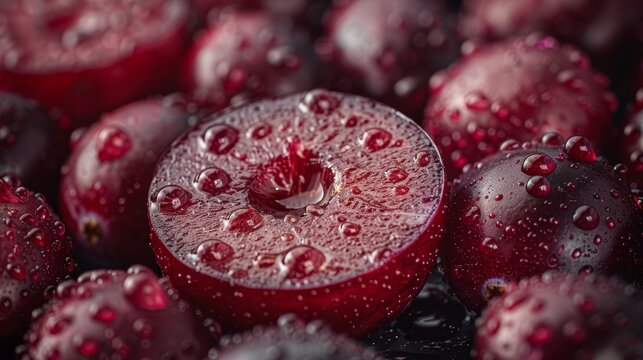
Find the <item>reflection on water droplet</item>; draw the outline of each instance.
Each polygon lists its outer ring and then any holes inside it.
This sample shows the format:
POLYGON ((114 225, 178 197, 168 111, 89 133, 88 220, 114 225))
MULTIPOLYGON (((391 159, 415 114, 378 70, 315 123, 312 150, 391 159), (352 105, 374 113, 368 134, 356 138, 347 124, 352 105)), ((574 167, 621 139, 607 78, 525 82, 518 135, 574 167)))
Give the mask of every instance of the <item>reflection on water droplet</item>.
POLYGON ((216 267, 225 264, 231 260, 234 254, 234 250, 231 246, 226 243, 222 241, 216 240, 211 240, 203 243, 198 246, 197 250, 197 254, 199 261, 208 265, 212 267, 216 267))
POLYGON ((537 175, 544 176, 549 174, 553 172, 556 168, 556 163, 552 158, 547 155, 543 154, 533 154, 524 159, 522 166, 522 172, 528 175, 537 175))
POLYGON ((303 279, 317 272, 322 267, 326 260, 325 255, 319 250, 311 246, 301 245, 303 246, 298 246, 291 249, 286 253, 283 259, 283 264, 286 274, 286 278, 291 279, 303 279))
POLYGON ((225 225, 225 229, 229 231, 235 232, 246 233, 254 231, 260 228, 263 224, 263 217, 259 213, 254 210, 249 208, 237 210, 231 214, 227 221, 225 225))
POLYGON ((118 127, 110 126, 106 126, 98 133, 97 145, 98 157, 101 162, 113 161, 121 158, 128 153, 132 146, 131 140, 126 132, 118 127))
POLYGON ((383 129, 379 128, 374 128, 367 130, 359 137, 358 141, 361 146, 369 151, 374 152, 381 150, 389 146, 392 139, 392 135, 387 131, 383 129))
POLYGON ((146 272, 142 272, 134 274, 128 275, 123 284, 124 293, 131 303, 137 307, 144 310, 161 310, 166 308, 168 304, 168 300, 165 293, 154 274, 146 272))
POLYGON ((213 154, 220 155, 228 153, 236 144, 239 138, 239 131, 231 126, 222 124, 216 124, 207 129, 200 138, 200 142, 201 148, 213 154))
POLYGON ((208 193, 214 196, 218 195, 224 192, 229 188, 231 180, 230 176, 223 170, 219 168, 215 167, 211 167, 200 172, 195 179, 195 185, 197 189, 203 192, 208 193))
POLYGON ((181 187, 173 185, 169 185, 162 188, 157 194, 155 198, 155 203, 163 214, 185 214, 191 204, 192 194, 181 187))
POLYGON ((573 216, 573 221, 575 225, 581 229, 586 230, 591 230, 596 228, 599 224, 600 220, 598 212, 593 208, 589 206, 584 205, 577 208, 573 216))

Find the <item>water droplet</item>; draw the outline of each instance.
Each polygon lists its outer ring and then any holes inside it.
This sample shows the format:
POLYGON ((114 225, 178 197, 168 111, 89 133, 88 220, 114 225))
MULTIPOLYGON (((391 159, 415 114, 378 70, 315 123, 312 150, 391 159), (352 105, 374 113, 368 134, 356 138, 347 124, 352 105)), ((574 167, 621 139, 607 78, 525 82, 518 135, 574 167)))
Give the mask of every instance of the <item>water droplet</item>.
POLYGON ((563 137, 559 134, 555 132, 550 132, 543 134, 540 139, 540 141, 543 145, 554 146, 562 146, 564 142, 564 141, 563 137))
POLYGON ((157 194, 154 201, 162 213, 169 214, 185 214, 191 204, 192 194, 181 187, 173 185, 169 185, 162 188, 157 194))
POLYGON ((12 306, 12 302, 9 298, 5 297, 4 296, 1 300, 0 298, 0 313, 7 313, 11 310, 12 306))
POLYGON ((209 194, 215 196, 220 194, 224 192, 229 188, 231 180, 230 176, 223 170, 219 168, 215 167, 211 167, 204 170, 199 173, 195 179, 195 185, 198 190, 209 194))
POLYGON ((607 227, 611 230, 615 228, 616 226, 616 222, 612 217, 608 216, 606 219, 606 223, 607 227))
POLYGON ((31 242, 39 248, 45 248, 46 244, 45 242, 46 236, 45 232, 39 228, 32 228, 27 234, 25 238, 27 240, 31 242))
POLYGON ((552 158, 547 155, 543 154, 533 154, 524 159, 522 166, 522 172, 528 175, 537 175, 544 176, 549 174, 553 172, 556 168, 556 163, 552 158))
POLYGON ((476 223, 477 223, 480 218, 481 214, 481 209, 477 206, 473 206, 464 214, 463 218, 463 222, 466 224, 470 225, 476 223))
POLYGON ((323 114, 327 115, 331 113, 337 109, 340 105, 340 101, 335 95, 330 92, 323 90, 314 90, 307 93, 299 107, 301 111, 305 113, 310 112, 317 114, 323 114))
POLYGON ((425 167, 429 165, 431 161, 431 155, 429 152, 423 151, 415 155, 414 160, 415 163, 420 167, 425 167))
POLYGON ((231 246, 226 243, 222 241, 216 240, 211 240, 203 243, 198 246, 197 250, 197 254, 199 261, 204 263, 212 267, 217 267, 226 263, 232 260, 234 254, 234 250, 231 246))
POLYGON ((396 186, 394 190, 396 194, 400 196, 405 195, 410 191, 410 188, 407 186, 396 186))
POLYGON ((496 239, 491 237, 485 237, 481 244, 481 249, 486 253, 491 253, 498 249, 498 244, 496 239))
POLYGON ((263 218, 258 212, 254 210, 249 208, 235 210, 230 216, 226 223, 225 228, 229 231, 245 233, 254 231, 260 228, 263 224, 263 218))
POLYGON ((600 221, 598 212, 593 208, 589 206, 584 205, 577 208, 573 216, 573 221, 575 225, 581 229, 586 230, 590 230, 594 229, 598 226, 600 221))
POLYGON ((576 160, 588 163, 596 161, 597 157, 595 151, 591 142, 587 138, 580 136, 573 136, 568 139, 565 144, 564 148, 566 153, 572 158, 576 160))
POLYGON ((325 211, 324 207, 312 204, 313 205, 308 205, 305 210, 307 214, 315 216, 319 216, 323 215, 325 211))
POLYGON ((121 158, 128 153, 132 146, 131 139, 125 131, 115 126, 106 126, 98 133, 97 145, 98 157, 101 162, 113 161, 121 158))
POLYGON ((13 279, 18 280, 20 281, 25 280, 26 276, 25 270, 23 265, 19 264, 7 264, 6 269, 9 274, 13 279))
POLYGON ((154 274, 143 272, 128 275, 123 284, 124 293, 131 303, 140 309, 149 310, 161 310, 166 308, 168 304, 168 299, 158 280, 154 274))
POLYGON ((117 316, 117 312, 114 309, 107 305, 98 308, 94 311, 93 318, 94 320, 105 323, 109 323, 115 320, 117 316))
POLYGON ((531 333, 528 335, 527 340, 531 345, 536 346, 543 346, 550 342, 554 333, 552 331, 547 325, 541 324, 536 326, 535 326, 531 333))
POLYGON ((465 104, 470 110, 477 111, 484 111, 490 108, 490 102, 483 94, 477 93, 468 93, 465 98, 465 104))
POLYGON ((260 124, 254 125, 253 127, 248 130, 247 136, 253 139, 258 140, 264 139, 265 137, 269 136, 272 132, 272 127, 270 124, 262 123, 260 124))
POLYGON ((56 231, 56 235, 61 236, 65 235, 65 225, 62 221, 58 220, 54 221, 54 230, 56 231))
POLYGON ((547 178, 540 176, 532 176, 528 181, 526 185, 526 189, 529 194, 535 197, 542 198, 547 196, 550 192, 551 188, 551 184, 547 178))
POLYGON ((393 183, 401 182, 401 181, 405 180, 408 176, 408 172, 405 170, 401 168, 391 168, 393 169, 386 170, 385 175, 388 180, 393 183))
POLYGON ((387 131, 383 129, 379 128, 375 128, 365 131, 359 138, 359 144, 364 148, 372 152, 378 151, 388 147, 392 139, 392 135, 387 131))
POLYGON ((591 314, 595 309, 595 304, 593 300, 589 297, 581 293, 580 293, 573 296, 573 300, 574 304, 578 307, 579 310, 586 314, 591 314))
POLYGON ((222 124, 216 124, 207 129, 200 138, 200 145, 204 150, 217 155, 222 155, 228 153, 236 144, 239 138, 239 134, 238 130, 228 125, 222 124))
POLYGON ((344 222, 346 223, 342 223, 339 227, 339 230, 341 234, 347 237, 357 236, 360 232, 361 230, 361 226, 357 224, 348 222, 344 222))
POLYGON ((237 66, 228 71, 226 75, 222 80, 222 84, 223 88, 227 93, 232 94, 236 93, 243 89, 248 78, 247 72, 242 68, 237 66))
POLYGON ((571 257, 574 259, 578 259, 582 254, 581 250, 579 249, 574 249, 571 254, 571 257))
POLYGON ((392 251, 387 247, 383 247, 385 248, 380 248, 373 251, 369 256, 369 260, 370 262, 375 264, 380 263, 384 261, 389 258, 392 254, 392 251))
POLYGON ((325 255, 319 250, 313 247, 304 245, 295 247, 289 250, 284 257, 283 264, 287 273, 286 277, 290 279, 300 279, 308 277, 318 271, 322 267, 326 260, 325 255))

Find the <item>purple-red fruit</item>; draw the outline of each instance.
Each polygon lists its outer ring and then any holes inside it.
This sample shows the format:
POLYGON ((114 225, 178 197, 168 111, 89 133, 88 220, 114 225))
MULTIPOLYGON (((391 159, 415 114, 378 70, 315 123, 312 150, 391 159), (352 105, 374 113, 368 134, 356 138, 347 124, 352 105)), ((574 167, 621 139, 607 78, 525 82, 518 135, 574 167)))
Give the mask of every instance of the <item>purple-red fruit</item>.
POLYGON ((126 266, 138 263, 153 266, 155 262, 149 243, 149 228, 146 209, 147 194, 158 159, 176 137, 188 128, 192 118, 188 112, 169 98, 148 100, 130 104, 103 116, 101 120, 88 129, 77 143, 64 169, 60 192, 63 217, 75 239, 81 254, 92 263, 115 266, 126 266))
POLYGON ((278 21, 265 13, 257 11, 225 13, 210 26, 196 41, 184 63, 182 75, 182 87, 197 103, 214 110, 219 110, 231 105, 237 105, 252 100, 289 94, 309 89, 314 85, 314 55, 312 49, 307 43, 306 36, 285 23, 278 21))
POLYGON ((622 0, 612 1, 590 0, 469 0, 464 2, 464 13, 460 25, 460 32, 466 38, 476 38, 490 40, 496 40, 510 37, 520 34, 527 34, 535 31, 547 33, 564 41, 578 45, 596 57, 609 56, 633 28, 638 19, 636 11, 642 8, 636 4, 636 0, 622 0))
POLYGON ((560 274, 547 274, 510 284, 505 294, 492 302, 479 320, 476 341, 476 358, 480 360, 565 359, 643 359, 643 316, 643 293, 634 287, 613 279, 599 276, 576 276, 560 274))
POLYGON ((34 314, 35 318, 30 331, 26 337, 26 359, 63 359, 67 360, 84 359, 206 359, 210 348, 216 345, 220 332, 218 324, 208 319, 201 319, 165 277, 160 279, 150 270, 141 266, 133 266, 127 272, 116 270, 95 270, 81 275, 77 281, 69 281, 58 286, 54 299, 47 304, 43 310, 34 314))
POLYGON ((18 178, 26 186, 36 191, 44 193, 47 197, 53 199, 57 198, 60 173, 60 168, 68 153, 68 140, 70 123, 68 117, 49 114, 44 111, 34 102, 9 92, 0 92, 0 175, 10 175, 18 178))
POLYGON ((635 102, 629 114, 626 122, 623 128, 618 144, 620 161, 628 167, 628 178, 632 189, 643 191, 643 98, 643 87, 637 92, 635 102))
POLYGON ((54 0, 50 1, 3 1, 0 5, 0 69, 0 85, 11 90, 36 100, 46 108, 60 108, 71 117, 75 125, 85 124, 96 119, 99 114, 136 99, 172 89, 178 80, 175 75, 188 40, 187 31, 189 16, 189 7, 183 0, 150 0, 133 3, 128 0, 77 0, 73 1, 54 0))
POLYGON ((339 90, 357 93, 380 100, 412 117, 419 122, 427 96, 426 85, 430 75, 457 57, 457 46, 448 26, 449 22, 443 2, 434 0, 356 0, 339 2, 330 10, 327 21, 325 37, 317 44, 317 52, 329 68, 329 76, 331 85, 339 90))
POLYGON ((20 186, 17 180, 6 177, 0 180, 0 253, 0 342, 7 341, 28 327, 31 312, 45 302, 45 292, 50 292, 62 281, 67 279, 75 268, 75 264, 71 257, 71 243, 65 232, 65 227, 58 217, 45 202, 42 195, 32 193, 24 187, 20 186))
POLYGON ((489 299, 503 292, 508 282, 554 270, 577 274, 590 273, 616 274, 631 280, 641 280, 643 271, 643 217, 632 196, 626 183, 612 166, 601 158, 597 159, 593 146, 586 138, 575 136, 563 141, 559 135, 545 134, 540 144, 523 144, 513 141, 506 142, 501 153, 485 159, 459 178, 452 192, 447 225, 447 238, 442 255, 445 271, 454 292, 464 304, 475 310, 481 310, 489 299))
POLYGON ((465 46, 465 55, 447 70, 436 74, 430 80, 431 97, 425 111, 424 127, 433 137, 444 156, 448 175, 452 178, 458 177, 465 166, 472 164, 486 156, 495 153, 502 142, 508 139, 527 141, 540 134, 556 130, 565 137, 573 135, 584 135, 599 144, 603 142, 609 132, 612 115, 617 106, 616 97, 607 90, 608 80, 602 75, 594 72, 588 59, 576 48, 558 43, 554 38, 537 35, 510 39, 489 45, 465 46))
POLYGON ((293 315, 283 315, 279 320, 277 326, 269 327, 257 327, 250 332, 223 338, 221 350, 214 352, 213 360, 271 360, 275 359, 284 360, 298 360, 303 359, 326 360, 348 359, 353 360, 380 360, 384 359, 372 351, 366 349, 350 338, 331 332, 321 321, 314 321, 307 324, 298 320, 293 315))
POLYGON ((393 317, 402 310, 420 290, 436 261, 443 230, 446 183, 440 158, 430 138, 412 121, 389 107, 358 97, 318 90, 255 103, 213 116, 181 137, 161 159, 150 189, 149 210, 154 251, 163 271, 186 293, 205 307, 215 309, 224 326, 247 330, 257 324, 274 322, 283 313, 295 313, 307 320, 322 319, 338 330, 354 334, 362 334, 393 317))

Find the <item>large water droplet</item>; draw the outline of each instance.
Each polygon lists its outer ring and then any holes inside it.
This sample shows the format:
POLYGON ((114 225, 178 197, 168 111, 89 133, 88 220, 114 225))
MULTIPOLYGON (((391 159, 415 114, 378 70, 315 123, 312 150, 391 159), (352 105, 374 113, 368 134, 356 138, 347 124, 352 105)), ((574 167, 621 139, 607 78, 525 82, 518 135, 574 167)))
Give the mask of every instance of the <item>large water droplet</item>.
POLYGON ((263 218, 258 212, 254 210, 249 208, 245 208, 234 211, 226 222, 225 227, 228 231, 245 233, 254 231, 260 228, 263 224, 263 218))
POLYGON ((481 214, 481 209, 477 206, 473 206, 464 214, 462 219, 465 224, 472 224, 477 223, 480 218, 481 214))
POLYGON ((191 204, 192 194, 181 187, 173 185, 169 185, 162 188, 157 194, 154 201, 162 213, 169 214, 185 214, 191 204))
POLYGON ((203 243, 198 246, 197 250, 197 254, 199 261, 204 263, 212 267, 217 267, 231 261, 234 254, 234 249, 228 244, 222 241, 216 240, 211 240, 203 243))
POLYGON ((34 228, 28 232, 25 238, 26 240, 30 241, 39 248, 45 248, 46 245, 45 241, 46 237, 45 233, 42 229, 38 228, 34 228))
POLYGON ((203 192, 208 193, 214 196, 218 195, 224 192, 229 188, 231 180, 230 176, 223 170, 219 168, 215 167, 211 167, 200 172, 195 179, 195 185, 198 190, 203 192))
POLYGON ((597 157, 595 151, 591 142, 587 138, 580 136, 573 136, 568 139, 565 144, 564 148, 566 153, 572 158, 576 160, 589 163, 596 161, 597 157))
POLYGON ((158 280, 154 274, 146 272, 141 272, 134 274, 128 275, 123 284, 124 292, 126 296, 132 304, 141 309, 148 310, 161 310, 166 308, 168 304, 168 299, 158 280))
POLYGON ((422 151, 415 155, 414 160, 414 161, 417 165, 421 167, 425 167, 429 165, 431 162, 431 155, 430 153, 426 151, 422 151))
POLYGON ((395 183, 400 182, 404 180, 408 177, 408 172, 405 170, 401 168, 393 168, 386 171, 385 175, 388 181, 395 183))
POLYGON ((544 176, 549 174, 553 172, 556 168, 556 163, 552 158, 547 155, 543 154, 532 154, 524 159, 522 166, 522 172, 528 175, 537 175, 544 176))
POLYGON ((596 228, 599 224, 600 220, 598 212, 594 208, 584 205, 577 208, 573 216, 573 221, 575 225, 581 229, 586 230, 591 230, 596 228))
POLYGON ((260 124, 255 125, 247 131, 247 136, 255 140, 259 140, 263 139, 272 133, 272 127, 270 124, 262 123, 260 124))
POLYGON ((122 158, 126 154, 128 153, 132 146, 131 139, 125 131, 117 127, 111 126, 105 126, 98 134, 97 146, 98 156, 99 160, 103 162, 112 161, 122 158))
POLYGON ((314 90, 307 93, 304 98, 299 107, 301 111, 305 113, 310 112, 317 114, 323 114, 327 115, 331 113, 337 109, 340 105, 340 100, 333 94, 327 91, 323 90, 314 90))
POLYGON ((545 197, 550 193, 551 189, 551 184, 547 178, 540 176, 534 176, 529 179, 526 185, 526 189, 529 194, 535 197, 541 198, 545 197))
POLYGON ((322 267, 326 260, 325 255, 319 250, 310 246, 303 245, 292 248, 284 255, 283 264, 286 270, 286 277, 290 279, 300 279, 308 277, 318 271, 322 267))
POLYGON ((364 132, 359 138, 359 144, 364 148, 372 152, 378 151, 388 147, 392 139, 392 135, 387 131, 383 129, 379 128, 373 128, 364 132))
POLYGON ((216 124, 207 129, 200 138, 200 146, 206 151, 219 155, 228 153, 236 144, 239 138, 239 134, 238 130, 229 125, 221 124, 216 124))
POLYGON ((344 222, 346 223, 342 223, 339 227, 339 230, 341 234, 347 237, 357 236, 360 232, 362 227, 358 224, 348 222, 344 222))

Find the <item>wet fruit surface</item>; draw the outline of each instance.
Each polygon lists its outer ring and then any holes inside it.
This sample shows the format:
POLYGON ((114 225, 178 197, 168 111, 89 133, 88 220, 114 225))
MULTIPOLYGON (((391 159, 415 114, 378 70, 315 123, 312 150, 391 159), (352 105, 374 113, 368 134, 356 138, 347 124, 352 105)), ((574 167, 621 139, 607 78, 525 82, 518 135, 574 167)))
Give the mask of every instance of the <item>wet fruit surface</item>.
POLYGON ((399 312, 420 289, 434 264, 442 233, 441 227, 445 185, 440 159, 430 139, 412 122, 389 108, 361 98, 318 90, 273 101, 260 102, 215 116, 185 134, 161 160, 150 189, 149 211, 155 253, 163 271, 200 303, 223 310, 218 313, 226 325, 243 328, 273 320, 283 313, 294 312, 308 319, 324 319, 336 328, 353 333, 364 332, 399 312))
POLYGON ((626 165, 629 171, 628 178, 632 188, 643 191, 643 98, 643 87, 637 93, 635 102, 631 110, 627 120, 622 130, 622 136, 618 142, 620 161, 626 165))
POLYGON ((473 309, 480 310, 489 299, 504 292, 507 282, 555 269, 576 274, 595 272, 620 275, 631 280, 640 279, 643 264, 642 225, 643 218, 626 184, 606 161, 595 158, 595 150, 586 138, 572 137, 565 141, 560 137, 548 134, 543 137, 544 141, 553 145, 508 143, 503 145, 507 150, 485 160, 481 164, 459 178, 453 191, 450 205, 445 245, 442 257, 451 286, 460 300, 473 309))
POLYGON ((213 360, 242 360, 246 359, 263 360, 281 359, 286 360, 310 359, 323 360, 348 359, 355 360, 372 360, 383 359, 371 351, 367 350, 354 341, 346 337, 332 332, 320 321, 311 322, 307 324, 298 320, 292 315, 283 315, 278 321, 277 327, 257 327, 250 332, 222 339, 222 350, 214 352, 213 360))
POLYGON ((476 347, 477 359, 571 359, 594 358, 617 359, 637 359, 643 357, 643 326, 639 320, 643 318, 643 295, 640 290, 613 279, 591 276, 578 277, 554 274, 522 280, 519 284, 511 284, 504 295, 491 303, 480 320, 476 337, 476 347))
POLYGON ((0 18, 3 25, 0 30, 0 85, 37 100, 47 108, 61 108, 78 124, 94 120, 98 114, 138 98, 167 90, 175 83, 174 77, 187 39, 188 6, 181 0, 156 0, 137 2, 135 7, 129 0, 75 0, 71 1, 55 0, 45 2, 23 1, 7 1, 0 4, 0 18))
POLYGON ((426 101, 426 82, 431 74, 457 57, 457 45, 448 26, 450 21, 445 14, 445 9, 441 1, 403 0, 394 1, 382 0, 359 0, 339 2, 329 11, 324 38, 317 45, 317 51, 331 71, 331 85, 339 90, 362 94, 382 101, 394 107, 419 122, 421 118, 422 109, 426 101))
POLYGON ((114 270, 98 270, 82 274, 77 281, 69 281, 58 286, 53 300, 38 314, 26 338, 26 359, 85 359, 90 358, 119 359, 161 359, 165 358, 186 359, 204 359, 209 349, 217 342, 220 330, 214 321, 197 317, 192 307, 185 301, 166 278, 159 279, 153 272, 141 266, 133 266, 127 272, 114 270))
POLYGON ((60 282, 68 278, 75 266, 71 253, 71 243, 66 235, 64 225, 45 202, 43 196, 34 194, 14 180, 6 177, 0 180, 0 267, 0 338, 0 342, 4 342, 17 335, 29 325, 31 311, 45 303, 44 292, 51 290, 60 282))
POLYGON ((63 116, 58 116, 47 114, 34 102, 12 93, 0 92, 0 175, 12 175, 20 179, 25 186, 43 193, 54 202, 58 189, 59 170, 68 152, 69 119, 63 116))
POLYGON ((637 15, 636 1, 552 0, 533 1, 529 0, 465 0, 464 14, 460 26, 461 33, 466 38, 478 38, 495 40, 536 31, 550 34, 564 41, 576 44, 598 57, 606 57, 616 48, 636 23, 637 15))
POLYGON ((424 128, 432 135, 444 156, 449 175, 455 177, 462 172, 463 168, 497 151, 500 144, 509 138, 524 141, 531 140, 534 136, 550 131, 557 131, 564 136, 583 135, 600 143, 604 141, 617 103, 613 94, 607 91, 607 78, 593 71, 587 58, 578 50, 566 45, 560 45, 554 38, 531 35, 526 37, 514 38, 496 44, 464 47, 466 55, 448 69, 433 76, 429 83, 432 95, 425 110, 424 128))
POLYGON ((64 169, 61 190, 61 204, 63 216, 77 242, 78 246, 86 260, 106 266, 126 266, 138 263, 156 265, 149 244, 149 229, 146 212, 147 194, 157 160, 174 139, 187 129, 191 118, 189 113, 169 98, 146 100, 130 104, 106 115, 86 132, 77 144, 64 169))
POLYGON ((312 47, 307 43, 305 35, 284 23, 271 18, 268 14, 256 11, 226 13, 214 21, 208 30, 198 39, 185 60, 182 76, 183 89, 202 105, 218 111, 230 105, 237 105, 252 100, 275 96, 285 95, 309 89, 313 86, 314 74, 314 64, 312 47))

